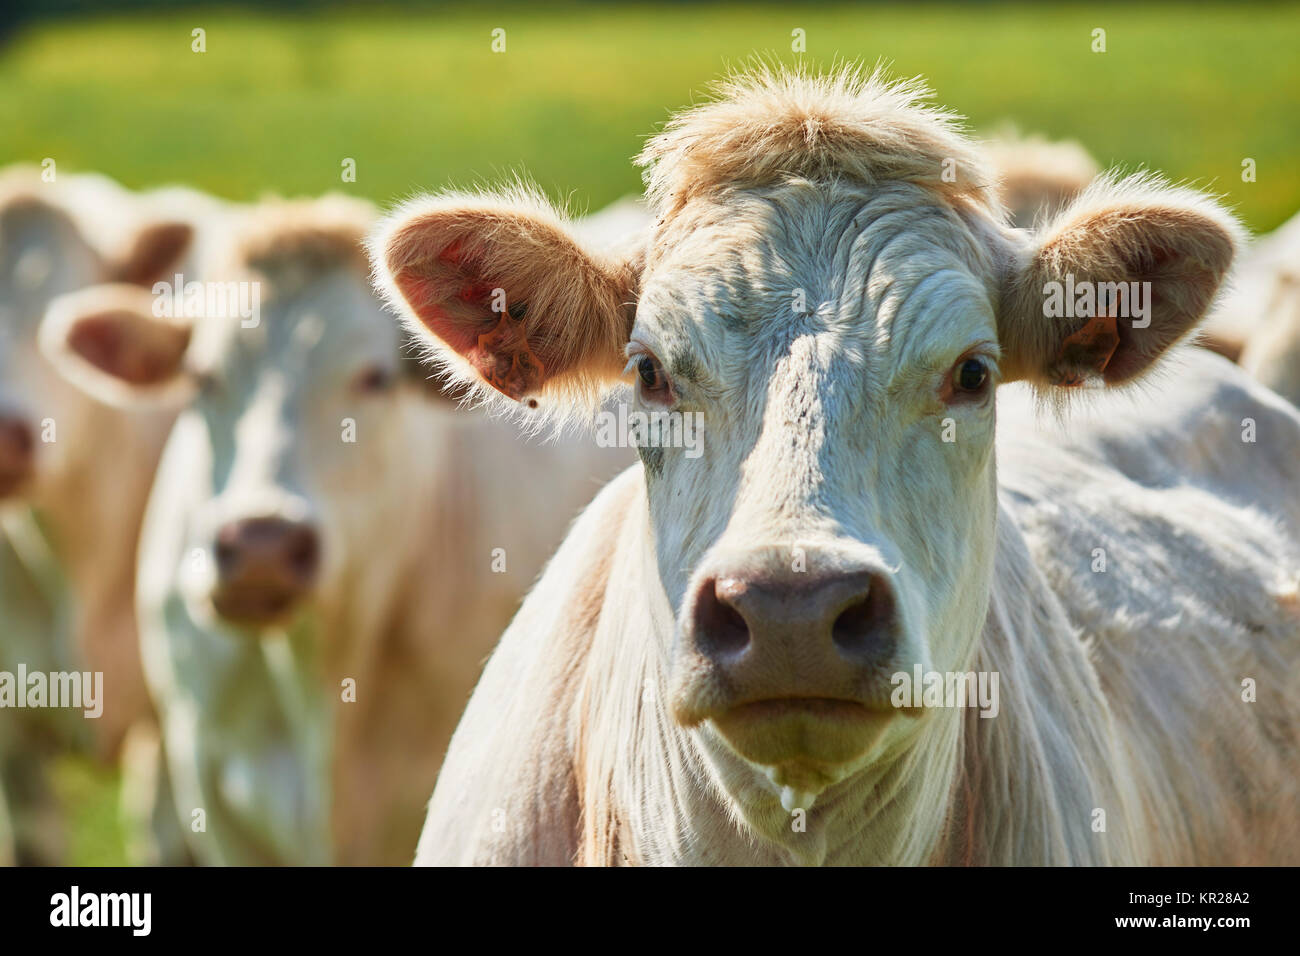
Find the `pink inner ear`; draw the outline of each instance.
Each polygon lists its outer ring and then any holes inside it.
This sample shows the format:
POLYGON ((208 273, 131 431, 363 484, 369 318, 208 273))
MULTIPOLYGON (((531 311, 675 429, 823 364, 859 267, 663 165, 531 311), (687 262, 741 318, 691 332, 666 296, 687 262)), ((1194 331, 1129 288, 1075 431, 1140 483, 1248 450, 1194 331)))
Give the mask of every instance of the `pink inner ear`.
MULTIPOLYGON (((522 321, 514 321, 507 313, 495 314, 490 309, 491 295, 496 286, 489 282, 471 282, 460 287, 453 300, 470 308, 451 310, 438 300, 439 288, 446 295, 446 284, 408 271, 395 276, 398 288, 426 328, 472 366, 487 384, 516 401, 541 386, 546 368, 529 345, 522 321)), ((454 245, 439 258, 444 259, 455 250, 454 245)))
POLYGON ((486 306, 494 288, 490 283, 475 283, 461 288, 457 297, 463 302, 486 306))
POLYGON ((443 308, 436 298, 439 283, 435 280, 404 270, 396 276, 396 283, 402 295, 411 306, 422 323, 438 338, 447 344, 453 351, 463 356, 476 346, 481 330, 476 322, 458 319, 443 308))
POLYGON ((462 239, 456 239, 447 245, 438 256, 439 260, 448 265, 459 268, 464 259, 464 243, 462 239))
POLYGON ((130 319, 110 313, 82 318, 74 324, 68 335, 68 347, 91 365, 131 385, 146 386, 162 383, 176 373, 189 339, 188 334, 164 333, 132 328, 130 319))
POLYGON ((94 367, 112 373, 123 364, 124 338, 116 325, 101 315, 83 319, 75 323, 69 332, 68 345, 70 349, 94 367))
POLYGON ((495 328, 479 336, 475 349, 466 357, 487 383, 508 397, 518 401, 528 392, 536 390, 542 383, 545 373, 545 367, 530 347, 521 321, 517 322, 503 311, 495 328))

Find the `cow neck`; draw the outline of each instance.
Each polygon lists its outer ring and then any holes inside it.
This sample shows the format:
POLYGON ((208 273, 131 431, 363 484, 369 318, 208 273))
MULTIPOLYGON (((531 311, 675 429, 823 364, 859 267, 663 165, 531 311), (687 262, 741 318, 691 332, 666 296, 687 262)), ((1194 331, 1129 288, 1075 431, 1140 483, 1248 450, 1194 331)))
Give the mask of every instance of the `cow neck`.
POLYGON ((578 857, 589 862, 743 864, 1104 863, 1141 859, 1121 755, 1114 748, 1111 716, 1087 652, 1055 595, 1034 564, 1013 515, 1000 506, 991 602, 971 669, 1000 673, 999 716, 981 719, 977 708, 933 710, 915 722, 911 738, 868 768, 822 792, 798 828, 763 775, 731 752, 708 725, 691 731, 680 728, 643 688, 667 687, 668 653, 673 635, 673 617, 655 565, 648 516, 644 534, 626 533, 613 581, 637 581, 649 604, 606 602, 583 707, 591 739, 606 741, 603 753, 585 750, 585 833, 578 857), (614 698, 637 701, 634 735, 614 732, 613 724, 631 716, 613 704, 614 698), (1093 810, 1108 808, 1106 833, 1093 831, 1093 810), (647 619, 654 630, 650 640, 627 641, 626 634, 643 632, 647 619), (604 686, 605 693, 595 701, 592 688, 604 686))
POLYGON ((157 466, 168 429, 147 412, 140 417, 96 404, 87 430, 102 438, 111 437, 112 448, 98 447, 103 441, 92 442, 82 455, 38 493, 37 506, 50 533, 52 544, 84 608, 102 610, 116 603, 132 603, 137 540, 151 481, 157 466), (130 427, 122 428, 122 416, 131 415, 130 427))
POLYGON ((134 601, 138 538, 150 486, 168 431, 167 417, 148 412, 132 418, 128 429, 121 426, 122 411, 97 405, 89 420, 89 433, 100 437, 83 455, 40 488, 34 503, 74 598, 73 639, 86 668, 105 673, 105 684, 119 703, 100 723, 101 748, 106 753, 114 752, 126 727, 149 710, 140 669, 134 601), (109 450, 98 446, 106 437, 114 443, 109 450))
POLYGON ((1123 781, 1130 780, 1123 755, 1116 749, 1114 721, 1087 649, 1062 604, 1035 563, 1013 513, 1000 504, 993 581, 988 613, 973 669, 999 673, 999 716, 986 720, 971 708, 961 718, 960 760, 950 779, 948 824, 931 860, 936 863, 988 865, 1131 864, 1142 859, 1135 799, 1123 781), (1104 831, 1098 830, 1097 810, 1105 810, 1104 831))

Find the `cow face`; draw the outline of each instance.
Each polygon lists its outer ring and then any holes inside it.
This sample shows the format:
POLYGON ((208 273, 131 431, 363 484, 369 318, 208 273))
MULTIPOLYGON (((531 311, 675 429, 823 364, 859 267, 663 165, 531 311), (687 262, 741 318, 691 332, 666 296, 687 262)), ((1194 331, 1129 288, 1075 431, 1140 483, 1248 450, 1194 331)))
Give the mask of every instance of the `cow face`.
POLYGON ((541 408, 580 401, 627 368, 636 409, 700 417, 704 449, 653 447, 642 450, 658 580, 676 623, 666 642, 673 717, 686 728, 710 724, 728 748, 765 772, 794 806, 913 740, 923 721, 890 705, 893 673, 969 668, 985 621, 995 549, 994 388, 1020 378, 1049 391, 1085 384, 1123 384, 1138 377, 1203 315, 1233 255, 1237 226, 1210 201, 1147 178, 1100 182, 1038 236, 1006 227, 979 163, 945 119, 915 106, 904 88, 767 79, 681 121, 648 153, 659 220, 638 254, 614 260, 585 251, 561 218, 532 195, 450 196, 414 203, 397 212, 371 245, 385 287, 450 368, 488 393, 541 408), (1139 319, 1051 317, 1044 301, 1053 283, 1148 282, 1149 312, 1139 319), (954 155, 961 174, 950 180, 943 172, 954 155))
POLYGON ((398 377, 415 364, 405 358, 399 333, 370 288, 359 240, 371 217, 370 206, 334 197, 315 201, 282 202, 231 212, 205 249, 200 280, 155 296, 141 289, 133 299, 124 285, 99 286, 54 302, 46 319, 42 346, 67 378, 105 403, 127 407, 180 407, 155 480, 141 549, 143 602, 150 607, 175 600, 196 625, 257 633, 289 626, 314 599, 351 601, 358 593, 379 595, 401 548, 388 547, 401 521, 411 450, 403 439, 431 390, 422 376, 398 377))
POLYGON ((326 589, 342 569, 335 556, 364 553, 376 508, 369 508, 399 448, 391 447, 399 355, 398 337, 359 270, 340 268, 315 277, 301 287, 272 294, 255 329, 235 320, 202 323, 191 354, 192 372, 200 387, 177 430, 196 454, 198 491, 193 509, 185 516, 187 542, 180 584, 192 604, 211 605, 226 621, 253 627, 284 620, 319 583, 326 589))
POLYGON ((661 232, 648 260, 626 352, 636 377, 633 400, 640 408, 697 416, 703 428, 703 453, 696 460, 673 448, 643 450, 660 577, 678 620, 671 679, 674 716, 687 727, 711 720, 743 757, 776 770, 776 783, 814 794, 870 751, 892 723, 891 675, 940 662, 956 670, 968 661, 986 609, 995 513, 993 393, 1000 362, 992 259, 959 216, 920 186, 890 183, 874 191, 832 190, 805 182, 704 204, 661 232))

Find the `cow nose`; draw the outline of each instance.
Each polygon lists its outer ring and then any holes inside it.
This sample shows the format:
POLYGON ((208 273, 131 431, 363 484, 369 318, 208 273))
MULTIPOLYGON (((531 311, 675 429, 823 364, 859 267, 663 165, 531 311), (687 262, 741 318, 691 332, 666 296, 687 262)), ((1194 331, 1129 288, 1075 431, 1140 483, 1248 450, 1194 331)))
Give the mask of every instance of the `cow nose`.
POLYGON ((31 429, 24 419, 8 416, 0 416, 0 498, 15 491, 31 474, 34 458, 34 437, 31 429))
POLYGON ((259 623, 281 617, 312 589, 315 583, 320 563, 320 540, 315 528, 311 524, 272 517, 260 517, 230 522, 218 529, 214 549, 218 585, 213 601, 221 615, 233 621, 259 623))
POLYGON ((788 699, 831 699, 876 704, 887 695, 889 669, 895 664, 902 637, 894 588, 887 573, 874 567, 814 573, 806 572, 723 572, 704 578, 695 591, 682 638, 694 659, 691 682, 701 681, 708 686, 688 695, 703 711, 684 700, 686 721, 713 715, 712 710, 757 701, 788 699))

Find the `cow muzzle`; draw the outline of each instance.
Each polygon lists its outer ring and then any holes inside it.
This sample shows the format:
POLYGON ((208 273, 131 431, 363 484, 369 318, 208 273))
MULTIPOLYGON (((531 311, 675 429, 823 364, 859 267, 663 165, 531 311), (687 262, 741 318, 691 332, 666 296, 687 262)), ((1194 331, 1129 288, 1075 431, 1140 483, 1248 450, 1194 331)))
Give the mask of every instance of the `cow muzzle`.
POLYGON ((320 538, 313 525, 272 517, 261 517, 230 522, 218 530, 214 547, 217 581, 212 597, 213 606, 221 617, 232 623, 245 626, 263 626, 283 622, 290 617, 315 586, 320 564, 320 538))
POLYGON ((0 500, 17 495, 31 480, 34 468, 35 442, 31 428, 25 420, 16 416, 0 415, 0 500))
POLYGON ((817 555, 807 555, 808 571, 791 570, 789 562, 767 555, 710 563, 699 573, 682 614, 672 682, 672 703, 675 720, 687 727, 711 720, 733 749, 749 761, 777 770, 794 785, 814 793, 872 748, 896 713, 890 702, 891 676, 899 667, 905 639, 893 576, 883 564, 846 562, 840 556, 820 562, 817 555))

